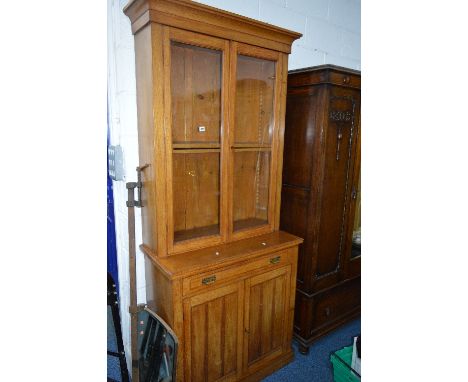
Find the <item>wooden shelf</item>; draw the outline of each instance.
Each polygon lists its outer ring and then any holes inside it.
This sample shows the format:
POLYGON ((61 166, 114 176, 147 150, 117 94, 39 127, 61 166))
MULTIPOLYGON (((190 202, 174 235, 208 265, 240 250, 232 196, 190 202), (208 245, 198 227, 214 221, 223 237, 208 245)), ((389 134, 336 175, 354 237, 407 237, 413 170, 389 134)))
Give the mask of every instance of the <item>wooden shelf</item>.
POLYGON ((173 154, 187 154, 208 153, 217 153, 221 152, 219 143, 205 142, 192 142, 188 143, 173 143, 173 154))
POLYGON ((271 147, 243 147, 239 148, 233 147, 231 148, 236 152, 243 152, 250 151, 259 152, 271 152, 271 147))
POLYGON ((182 230, 174 232, 174 241, 177 242, 203 237, 219 235, 219 224, 214 224, 216 225, 212 225, 204 227, 199 227, 188 230, 182 230))
POLYGON ((184 142, 182 143, 176 142, 172 145, 173 149, 199 149, 216 148, 220 148, 220 143, 212 142, 184 142))
POLYGON ((253 218, 248 218, 246 219, 245 219, 234 221, 234 231, 236 231, 257 227, 263 226, 268 224, 268 221, 263 219, 253 218))
POLYGON ((235 148, 270 148, 271 150, 271 145, 269 144, 260 144, 257 142, 252 142, 250 143, 234 143, 233 146, 230 147, 235 148))
POLYGON ((219 149, 213 148, 205 148, 207 149, 199 148, 195 148, 193 149, 173 149, 172 153, 173 152, 175 154, 192 154, 211 153, 220 153, 221 150, 218 148, 219 149))
POLYGON ((246 151, 269 152, 271 151, 271 145, 260 144, 256 143, 235 143, 231 148, 233 151, 238 152, 246 151))

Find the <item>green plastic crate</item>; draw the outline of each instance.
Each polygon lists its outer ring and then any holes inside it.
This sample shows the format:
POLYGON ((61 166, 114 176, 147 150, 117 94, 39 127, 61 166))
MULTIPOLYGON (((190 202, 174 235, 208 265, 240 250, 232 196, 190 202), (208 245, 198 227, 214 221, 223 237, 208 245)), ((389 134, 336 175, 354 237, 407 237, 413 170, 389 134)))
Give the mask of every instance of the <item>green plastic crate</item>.
POLYGON ((351 370, 351 365, 353 349, 353 344, 352 346, 345 347, 331 354, 330 359, 332 363, 333 367, 334 379, 335 382, 356 382, 361 380, 359 374, 351 370))

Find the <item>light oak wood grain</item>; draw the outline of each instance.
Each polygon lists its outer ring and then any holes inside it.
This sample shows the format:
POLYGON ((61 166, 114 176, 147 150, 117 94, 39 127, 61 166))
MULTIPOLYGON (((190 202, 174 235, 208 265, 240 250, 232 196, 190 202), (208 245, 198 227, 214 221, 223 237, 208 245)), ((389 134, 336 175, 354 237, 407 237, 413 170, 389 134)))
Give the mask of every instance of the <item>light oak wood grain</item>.
POLYGON ((128 3, 124 10, 125 14, 129 17, 132 23, 132 32, 135 33, 149 23, 153 22, 190 30, 221 38, 230 39, 257 46, 280 51, 289 54, 292 42, 302 36, 300 33, 294 32, 265 23, 211 7, 197 2, 181 0, 137 0, 128 3))
POLYGON ((151 164, 143 173, 143 251, 145 255, 148 304, 169 323, 179 338, 180 348, 177 363, 177 381, 257 381, 292 360, 291 343, 297 261, 297 248, 302 239, 278 230, 281 172, 284 126, 285 72, 292 42, 299 34, 187 0, 134 0, 123 9, 131 20, 135 41, 140 165, 151 164))

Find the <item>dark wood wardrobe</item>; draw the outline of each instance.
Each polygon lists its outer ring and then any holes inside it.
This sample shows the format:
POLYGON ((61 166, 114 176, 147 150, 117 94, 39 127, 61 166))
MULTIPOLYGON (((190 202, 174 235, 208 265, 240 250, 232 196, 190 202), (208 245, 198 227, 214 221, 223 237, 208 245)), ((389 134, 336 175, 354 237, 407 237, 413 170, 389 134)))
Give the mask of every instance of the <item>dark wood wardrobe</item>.
POLYGON ((300 345, 300 352, 307 353, 311 343, 321 336, 360 314, 360 89, 360 72, 330 65, 324 65, 288 72, 288 81, 282 188, 281 217, 280 228, 305 239, 299 248, 296 301, 294 323, 294 334, 300 345))

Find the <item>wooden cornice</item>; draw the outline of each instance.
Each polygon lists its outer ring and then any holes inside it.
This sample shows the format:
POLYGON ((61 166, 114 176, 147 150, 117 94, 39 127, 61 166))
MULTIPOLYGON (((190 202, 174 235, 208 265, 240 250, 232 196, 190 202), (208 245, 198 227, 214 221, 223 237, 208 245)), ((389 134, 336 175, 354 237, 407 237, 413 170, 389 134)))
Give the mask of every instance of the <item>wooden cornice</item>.
POLYGON ((189 0, 131 0, 124 8, 124 13, 131 19, 133 35, 150 22, 186 29, 222 38, 265 47, 290 54, 292 42, 302 36, 302 34, 225 11, 189 0))

